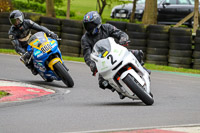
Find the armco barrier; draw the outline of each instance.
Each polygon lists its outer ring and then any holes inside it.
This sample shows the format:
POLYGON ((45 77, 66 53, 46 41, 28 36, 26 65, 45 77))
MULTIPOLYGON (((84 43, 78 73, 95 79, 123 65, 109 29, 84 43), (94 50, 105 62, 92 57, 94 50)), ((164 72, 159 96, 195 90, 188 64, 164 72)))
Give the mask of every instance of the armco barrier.
MULTIPOLYGON (((166 65, 177 67, 200 69, 200 30, 197 30, 197 34, 194 40, 194 47, 192 43, 192 38, 191 29, 187 28, 172 28, 168 26, 156 25, 149 25, 149 26, 141 24, 136 24, 123 22, 111 21, 106 22, 109 23, 126 32, 129 36, 131 41, 128 47, 130 49, 142 49, 146 55, 146 62, 150 63, 166 65)), ((58 19, 41 16, 42 15, 31 13, 24 13, 26 18, 28 18, 39 24, 45 26, 59 35, 63 40, 59 42, 59 46, 63 55, 82 57, 81 38, 84 32, 83 26, 81 21, 78 21, 66 19, 58 19)), ((8 38, 8 32, 10 25, 8 18, 10 13, 0 13, 0 48, 14 49, 8 38)), ((32 33, 35 33, 34 29, 32 33)))

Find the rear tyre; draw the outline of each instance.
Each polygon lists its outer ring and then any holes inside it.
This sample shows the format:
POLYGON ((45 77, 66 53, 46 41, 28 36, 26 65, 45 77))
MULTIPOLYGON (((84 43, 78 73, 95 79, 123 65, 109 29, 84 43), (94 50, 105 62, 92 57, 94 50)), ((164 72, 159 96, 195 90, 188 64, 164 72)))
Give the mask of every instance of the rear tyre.
POLYGON ((74 85, 74 81, 73 80, 66 69, 63 65, 64 64, 62 64, 59 62, 58 62, 53 66, 54 68, 55 73, 62 79, 62 81, 69 87, 73 87, 74 85))
POLYGON ((146 105, 152 105, 154 103, 153 96, 152 98, 151 94, 147 94, 147 92, 141 87, 136 83, 131 75, 127 75, 123 80, 126 85, 130 88, 132 92, 136 94, 138 98, 142 100, 146 105))

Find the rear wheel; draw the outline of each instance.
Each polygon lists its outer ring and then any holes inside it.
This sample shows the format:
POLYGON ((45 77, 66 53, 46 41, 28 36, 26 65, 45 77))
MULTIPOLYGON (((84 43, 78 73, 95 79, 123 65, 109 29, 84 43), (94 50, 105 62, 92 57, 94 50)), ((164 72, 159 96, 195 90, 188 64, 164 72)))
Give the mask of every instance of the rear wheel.
POLYGON ((74 86, 74 82, 72 78, 69 74, 67 70, 64 66, 64 65, 59 62, 58 62, 53 66, 54 68, 55 73, 62 79, 62 81, 69 87, 73 87, 74 86))
POLYGON ((153 94, 147 94, 147 92, 140 86, 135 82, 133 77, 131 75, 127 75, 123 80, 125 84, 129 87, 132 92, 136 94, 138 98, 142 100, 146 105, 152 105, 154 102, 152 95, 153 94))

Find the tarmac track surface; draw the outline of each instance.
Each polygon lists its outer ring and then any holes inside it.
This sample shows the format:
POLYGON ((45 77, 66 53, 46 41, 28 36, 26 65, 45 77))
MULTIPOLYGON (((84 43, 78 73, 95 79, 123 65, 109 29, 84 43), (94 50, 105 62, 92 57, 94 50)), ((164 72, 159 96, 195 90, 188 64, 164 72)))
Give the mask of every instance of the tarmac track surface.
POLYGON ((13 56, 0 54, 0 79, 18 81, 40 86, 49 89, 55 90, 56 93, 38 98, 17 102, 12 102, 0 103, 0 133, 56 133, 79 132, 87 132, 91 131, 126 129, 134 128, 163 127, 176 125, 199 124, 200 122, 200 77, 196 76, 178 75, 180 74, 159 72, 153 71, 151 75, 152 85, 152 92, 154 96, 155 103, 151 106, 146 106, 139 101, 133 101, 127 98, 120 100, 117 93, 113 93, 108 90, 101 90, 98 86, 97 77, 92 77, 89 68, 83 63, 69 62, 65 61, 66 66, 70 69, 70 73, 74 80, 75 84, 74 88, 66 88, 64 84, 60 81, 55 81, 50 83, 44 82, 40 76, 33 76, 29 70, 19 61, 19 56, 13 56))

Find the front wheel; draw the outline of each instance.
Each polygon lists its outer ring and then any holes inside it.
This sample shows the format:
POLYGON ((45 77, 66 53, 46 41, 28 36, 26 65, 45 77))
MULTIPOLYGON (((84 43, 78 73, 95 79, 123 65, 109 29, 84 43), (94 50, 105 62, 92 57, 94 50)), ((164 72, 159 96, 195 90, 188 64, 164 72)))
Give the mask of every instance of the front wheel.
POLYGON ((153 96, 152 98, 151 94, 147 94, 147 92, 140 86, 135 82, 132 76, 128 74, 123 80, 125 84, 129 87, 132 92, 136 94, 138 98, 142 100, 146 105, 152 105, 154 103, 153 96))
POLYGON ((53 65, 55 73, 57 74, 68 87, 73 87, 74 86, 74 82, 72 78, 69 74, 67 70, 64 66, 65 65, 61 64, 61 62, 56 62, 58 63, 54 64, 54 67, 53 65))

